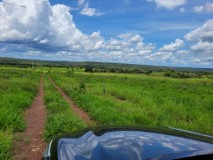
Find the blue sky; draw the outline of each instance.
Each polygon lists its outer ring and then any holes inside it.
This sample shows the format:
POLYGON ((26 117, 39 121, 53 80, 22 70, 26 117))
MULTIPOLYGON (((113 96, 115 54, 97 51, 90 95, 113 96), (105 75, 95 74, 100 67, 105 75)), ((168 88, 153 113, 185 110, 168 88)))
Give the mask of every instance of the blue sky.
POLYGON ((33 59, 54 60, 79 61, 88 61, 111 62, 153 65, 175 66, 198 67, 204 67, 213 68, 213 0, 115 0, 60 0, 33 0, 29 1, 17 0, 4 0, 0 2, 0 57, 9 57, 33 59))

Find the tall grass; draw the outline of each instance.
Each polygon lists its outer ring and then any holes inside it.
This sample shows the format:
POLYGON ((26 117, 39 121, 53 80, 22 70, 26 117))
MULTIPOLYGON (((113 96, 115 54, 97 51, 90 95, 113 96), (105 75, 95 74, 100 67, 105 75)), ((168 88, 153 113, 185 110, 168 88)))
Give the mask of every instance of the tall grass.
POLYGON ((102 124, 130 124, 158 126, 168 127, 169 126, 211 134, 213 133, 213 97, 212 99, 213 91, 213 80, 204 78, 196 79, 184 79, 184 80, 172 78, 168 78, 161 76, 154 76, 122 74, 97 74, 99 73, 88 74, 82 73, 84 74, 74 74, 71 76, 64 74, 59 77, 56 73, 52 75, 56 81, 65 91, 79 106, 88 111, 91 116, 102 124), (86 88, 84 92, 80 91, 78 87, 83 78, 86 88))
POLYGON ((55 136, 68 132, 77 131, 75 130, 81 129, 86 127, 86 124, 78 118, 75 114, 71 109, 69 105, 58 92, 46 77, 45 79, 45 94, 44 98, 45 102, 45 107, 46 105, 48 113, 47 122, 46 120, 44 135, 45 139, 49 141, 50 140, 54 138, 55 136))
POLYGON ((10 154, 13 140, 13 136, 11 132, 7 131, 0 131, 0 159, 3 160, 10 159, 11 154, 10 156, 10 154))
POLYGON ((14 140, 13 133, 17 131, 24 131, 26 127, 26 125, 24 121, 24 116, 23 116, 25 108, 29 107, 38 91, 39 81, 40 74, 31 72, 24 69, 5 68, 1 68, 0 71, 0 127, 0 159, 9 159, 10 157, 10 152, 12 148, 13 140, 14 140))

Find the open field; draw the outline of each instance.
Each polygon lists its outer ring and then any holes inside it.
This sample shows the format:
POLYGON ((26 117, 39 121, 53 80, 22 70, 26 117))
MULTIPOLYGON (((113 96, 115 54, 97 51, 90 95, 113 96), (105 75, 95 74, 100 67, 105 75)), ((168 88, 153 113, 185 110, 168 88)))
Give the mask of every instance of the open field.
POLYGON ((0 72, 0 159, 8 159, 10 154, 11 149, 13 144, 14 137, 13 133, 19 131, 24 131, 26 127, 26 123, 24 121, 23 113, 26 108, 29 107, 32 102, 34 97, 37 93, 39 84, 39 76, 40 74, 36 72, 31 72, 27 70, 23 70, 12 68, 8 68, 6 69, 1 69, 0 72))
POLYGON ((101 73, 79 73, 70 75, 65 73, 58 76, 56 73, 51 75, 55 80, 74 101, 78 105, 87 111, 88 111, 92 118, 99 122, 101 124, 128 124, 159 126, 168 127, 170 126, 194 131, 213 134, 213 121, 212 117, 213 113, 213 80, 207 78, 181 79, 169 78, 161 76, 133 75, 133 74, 101 73))
POLYGON ((71 109, 68 104, 58 92, 50 82, 46 76, 45 78, 45 94, 44 98, 46 109, 47 107, 48 115, 47 120, 45 126, 44 136, 46 140, 50 140, 56 136, 61 134, 64 133, 78 130, 86 127, 86 125, 82 120, 81 122, 80 118, 75 115, 71 109))
POLYGON ((33 100, 38 93, 41 74, 42 72, 44 76, 44 102, 47 113, 47 117, 43 133, 43 137, 48 141, 54 137, 65 132, 75 131, 87 127, 87 125, 71 108, 61 95, 54 87, 48 77, 51 77, 55 82, 74 102, 78 106, 88 113, 91 118, 99 125, 142 125, 166 127, 174 127, 209 134, 213 134, 213 83, 212 74, 208 75, 197 76, 197 78, 176 78, 166 77, 164 72, 153 72, 150 74, 110 73, 96 73, 84 72, 84 68, 52 68, 46 67, 31 69, 23 69, 11 67, 1 67, 0 70, 0 131, 0 159, 10 159, 14 141, 20 140, 14 136, 16 132, 23 132, 26 128, 26 123, 24 120, 24 113, 28 107, 32 104, 33 100))

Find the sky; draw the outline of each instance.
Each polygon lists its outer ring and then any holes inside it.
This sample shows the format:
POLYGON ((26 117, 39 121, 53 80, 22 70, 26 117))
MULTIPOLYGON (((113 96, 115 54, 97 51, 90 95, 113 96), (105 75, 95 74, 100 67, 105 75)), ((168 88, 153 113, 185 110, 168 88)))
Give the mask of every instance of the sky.
POLYGON ((213 0, 59 0, 0 0, 0 57, 10 57, 28 59, 75 61, 84 61, 107 62, 136 64, 164 66, 192 67, 207 68, 213 68, 213 0))

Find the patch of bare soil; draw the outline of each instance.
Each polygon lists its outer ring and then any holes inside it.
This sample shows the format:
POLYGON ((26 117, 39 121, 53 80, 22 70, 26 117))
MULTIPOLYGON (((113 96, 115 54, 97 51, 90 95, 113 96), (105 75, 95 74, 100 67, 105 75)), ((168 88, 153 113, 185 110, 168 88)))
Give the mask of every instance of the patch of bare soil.
POLYGON ((63 97, 69 104, 70 106, 77 115, 78 116, 86 123, 91 126, 95 125, 96 123, 95 121, 91 120, 91 119, 88 113, 84 111, 80 108, 74 104, 74 103, 66 94, 59 86, 57 86, 55 82, 49 77, 49 79, 54 86, 63 97))
POLYGON ((25 113, 25 120, 27 124, 27 127, 25 132, 15 134, 16 140, 14 146, 14 159, 17 160, 37 160, 41 159, 43 151, 46 146, 46 141, 42 138, 42 134, 44 127, 46 115, 45 108, 43 100, 44 92, 43 81, 43 77, 42 75, 40 82, 40 87, 38 96, 35 98, 30 108, 27 109, 25 113))

